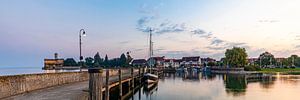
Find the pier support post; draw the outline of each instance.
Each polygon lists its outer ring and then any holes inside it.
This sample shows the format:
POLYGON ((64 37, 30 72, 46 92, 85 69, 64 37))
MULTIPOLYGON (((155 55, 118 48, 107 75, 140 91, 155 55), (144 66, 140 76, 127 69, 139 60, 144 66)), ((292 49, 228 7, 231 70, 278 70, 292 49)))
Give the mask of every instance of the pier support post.
POLYGON ((139 67, 139 73, 138 71, 139 75, 139 79, 138 77, 139 81, 138 83, 141 84, 141 78, 142 80, 141 75, 141 67, 139 67))
POLYGON ((131 82, 131 88, 134 89, 134 84, 135 86, 134 82, 135 83, 134 70, 133 66, 131 69, 131 78, 132 78, 131 80, 132 84, 131 82))
POLYGON ((102 100, 102 88, 103 80, 102 75, 103 69, 101 68, 90 68, 89 70, 88 68, 89 78, 90 78, 89 81, 89 96, 90 100, 102 100))
POLYGON ((142 73, 144 76, 145 72, 145 67, 142 67, 142 73))
POLYGON ((110 77, 109 73, 109 69, 107 69, 106 72, 106 80, 105 93, 105 100, 109 100, 109 75, 110 77))
POLYGON ((119 96, 121 100, 122 97, 122 72, 120 67, 118 73, 119 71, 119 96))

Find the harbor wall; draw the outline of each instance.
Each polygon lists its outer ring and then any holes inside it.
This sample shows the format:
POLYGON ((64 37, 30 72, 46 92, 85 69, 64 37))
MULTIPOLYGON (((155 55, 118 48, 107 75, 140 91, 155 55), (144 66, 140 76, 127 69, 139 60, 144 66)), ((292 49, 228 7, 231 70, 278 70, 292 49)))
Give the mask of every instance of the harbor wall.
MULTIPOLYGON (((19 94, 29 92, 35 90, 52 87, 52 86, 56 86, 64 84, 79 82, 84 81, 88 81, 89 79, 89 75, 87 71, 82 71, 84 72, 68 72, 50 73, 30 74, 17 75, 1 76, 0 77, 0 99, 3 98, 19 94)), ((109 69, 110 76, 117 76, 118 74, 118 69, 109 69)), ((122 69, 122 74, 130 73, 130 69, 124 69, 126 68, 122 69)), ((106 74, 106 70, 108 69, 104 69, 102 75, 103 76, 107 75, 106 74)), ((135 70, 136 73, 139 70, 135 70)))
POLYGON ((70 83, 83 81, 87 81, 89 78, 89 76, 87 72, 62 72, 60 73, 48 73, 34 74, 14 75, 4 76, 0 76, 0 99, 3 98, 19 94, 29 92, 35 90, 46 88, 59 85, 70 83))

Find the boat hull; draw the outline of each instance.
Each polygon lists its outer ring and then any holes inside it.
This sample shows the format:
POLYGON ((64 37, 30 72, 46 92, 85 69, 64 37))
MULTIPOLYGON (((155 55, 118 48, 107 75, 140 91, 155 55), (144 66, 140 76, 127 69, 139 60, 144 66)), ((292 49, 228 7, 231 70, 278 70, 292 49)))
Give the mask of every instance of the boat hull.
POLYGON ((144 75, 145 83, 150 84, 159 82, 158 81, 158 76, 153 74, 148 73, 144 75))

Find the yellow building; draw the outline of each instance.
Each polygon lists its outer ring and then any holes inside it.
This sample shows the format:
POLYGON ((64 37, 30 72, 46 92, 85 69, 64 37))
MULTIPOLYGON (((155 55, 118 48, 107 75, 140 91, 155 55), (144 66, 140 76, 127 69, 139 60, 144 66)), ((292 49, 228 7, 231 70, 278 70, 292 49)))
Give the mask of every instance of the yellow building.
POLYGON ((55 56, 54 59, 44 59, 44 68, 43 69, 49 70, 58 68, 59 67, 63 67, 64 61, 64 59, 58 59, 58 54, 56 53, 53 55, 55 56))

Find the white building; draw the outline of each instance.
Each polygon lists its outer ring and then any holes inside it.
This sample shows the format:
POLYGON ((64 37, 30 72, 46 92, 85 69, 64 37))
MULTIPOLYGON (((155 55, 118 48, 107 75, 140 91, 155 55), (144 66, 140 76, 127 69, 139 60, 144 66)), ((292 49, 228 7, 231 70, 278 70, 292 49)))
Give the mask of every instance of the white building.
POLYGON ((176 68, 180 67, 181 61, 181 59, 164 59, 164 67, 165 67, 168 68, 166 67, 176 68))
POLYGON ((195 56, 191 57, 183 57, 182 60, 181 65, 182 65, 186 67, 200 67, 201 65, 201 60, 200 56, 195 56))

